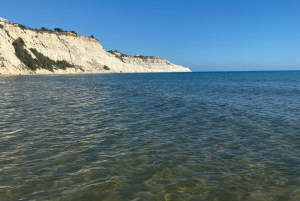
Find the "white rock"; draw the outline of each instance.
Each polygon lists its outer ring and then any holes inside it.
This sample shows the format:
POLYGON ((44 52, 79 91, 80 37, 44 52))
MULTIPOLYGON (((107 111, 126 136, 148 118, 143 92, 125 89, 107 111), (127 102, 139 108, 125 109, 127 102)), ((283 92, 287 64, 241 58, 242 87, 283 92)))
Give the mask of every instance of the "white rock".
POLYGON ((163 59, 155 58, 145 58, 129 56, 130 57, 122 57, 122 61, 113 54, 108 52, 103 48, 98 40, 68 32, 61 33, 53 32, 39 32, 27 29, 23 30, 19 27, 5 21, 0 21, 0 22, 4 27, 4 29, 0 28, 0 74, 62 74, 75 73, 117 73, 121 72, 125 73, 142 72, 191 72, 188 68, 173 64, 163 59), (16 57, 14 48, 12 42, 20 36, 24 41, 26 45, 26 49, 33 48, 52 59, 53 60, 65 60, 77 67, 75 68, 67 68, 67 70, 56 70, 52 72, 42 69, 33 72, 30 70, 16 57), (105 65, 111 69, 108 71, 103 69, 104 65, 105 65))

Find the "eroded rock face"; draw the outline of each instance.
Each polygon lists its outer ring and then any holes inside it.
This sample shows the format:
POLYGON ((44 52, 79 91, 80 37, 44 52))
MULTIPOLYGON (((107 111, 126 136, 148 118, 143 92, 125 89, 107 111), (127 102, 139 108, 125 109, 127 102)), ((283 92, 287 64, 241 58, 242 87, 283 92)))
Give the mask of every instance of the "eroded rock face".
POLYGON ((15 24, 5 21, 0 21, 0 74, 63 74, 74 73, 115 73, 154 72, 190 72, 190 70, 181 66, 173 64, 163 59, 154 57, 126 56, 108 52, 103 48, 98 40, 69 32, 56 32, 38 31, 27 29, 22 29, 15 24), (12 42, 20 36, 24 41, 29 52, 30 52, 29 48, 34 48, 41 53, 53 60, 64 60, 76 66, 65 70, 58 69, 51 72, 44 69, 39 69, 35 71, 30 70, 16 57, 14 48, 12 42))

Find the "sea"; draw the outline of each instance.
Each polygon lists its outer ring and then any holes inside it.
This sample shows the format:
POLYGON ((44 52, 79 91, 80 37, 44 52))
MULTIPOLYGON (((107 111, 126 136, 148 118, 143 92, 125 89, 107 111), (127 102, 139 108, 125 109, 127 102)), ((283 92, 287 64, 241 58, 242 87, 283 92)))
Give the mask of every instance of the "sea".
POLYGON ((95 201, 157 201, 239 201, 262 201, 300 200, 300 71, 268 71, 264 72, 219 72, 120 74, 37 76, 0 76, 0 201, 16 200, 95 201))

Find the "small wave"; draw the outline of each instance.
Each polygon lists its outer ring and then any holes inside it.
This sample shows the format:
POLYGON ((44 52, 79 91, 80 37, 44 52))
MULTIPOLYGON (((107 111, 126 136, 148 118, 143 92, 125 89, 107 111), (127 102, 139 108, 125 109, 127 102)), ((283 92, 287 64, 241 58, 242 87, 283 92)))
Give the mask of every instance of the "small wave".
POLYGON ((10 132, 5 132, 2 134, 7 135, 11 135, 19 132, 23 130, 24 130, 24 128, 20 128, 22 129, 18 129, 10 132))

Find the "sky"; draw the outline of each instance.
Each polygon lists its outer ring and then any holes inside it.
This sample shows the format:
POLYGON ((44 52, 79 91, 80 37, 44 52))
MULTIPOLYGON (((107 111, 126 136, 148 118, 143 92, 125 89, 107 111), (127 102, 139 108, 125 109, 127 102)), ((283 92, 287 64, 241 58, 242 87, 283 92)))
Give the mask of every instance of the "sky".
POLYGON ((106 50, 117 50, 125 54, 133 55, 137 54, 164 58, 176 64, 188 67, 193 71, 246 71, 269 70, 300 70, 300 0, 294 0, 171 0, 84 0, 42 0, 6 0, 0 3, 0 17, 34 28, 45 27, 49 29, 58 28, 65 30, 73 30, 82 35, 88 36, 92 35, 96 37, 106 50))

